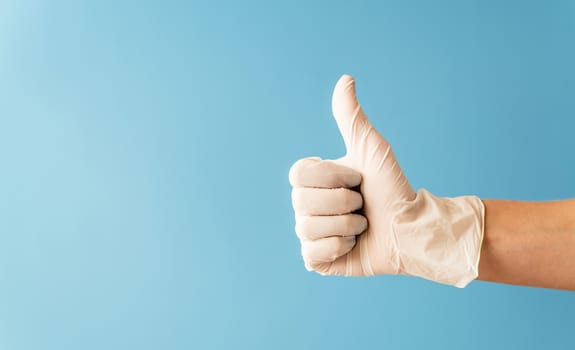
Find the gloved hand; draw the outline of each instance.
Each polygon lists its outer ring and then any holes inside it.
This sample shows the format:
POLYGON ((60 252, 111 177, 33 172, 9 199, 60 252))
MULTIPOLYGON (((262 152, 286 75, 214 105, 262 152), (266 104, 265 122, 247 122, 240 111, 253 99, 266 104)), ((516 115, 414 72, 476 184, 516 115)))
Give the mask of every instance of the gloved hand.
POLYGON ((296 222, 296 232, 301 242, 301 250, 306 268, 327 275, 366 276, 382 274, 402 274, 418 276, 438 282, 463 287, 477 277, 483 231, 484 207, 482 201, 473 195, 453 198, 439 198, 424 189, 415 192, 402 171, 389 144, 373 127, 362 110, 355 94, 355 83, 352 77, 345 75, 337 82, 332 99, 333 113, 347 149, 347 155, 336 160, 322 160, 318 158, 307 158, 297 161, 290 170, 289 179, 293 187, 292 198, 296 222))

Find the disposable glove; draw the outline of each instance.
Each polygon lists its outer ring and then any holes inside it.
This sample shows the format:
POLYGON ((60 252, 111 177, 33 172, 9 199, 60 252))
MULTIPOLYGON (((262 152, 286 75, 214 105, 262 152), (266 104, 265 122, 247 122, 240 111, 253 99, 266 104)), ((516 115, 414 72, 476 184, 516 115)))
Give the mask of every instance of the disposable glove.
POLYGON ((409 183, 388 143, 373 127, 364 113, 355 95, 355 82, 351 76, 343 75, 336 84, 332 99, 332 110, 346 147, 347 152, 345 156, 336 160, 322 160, 316 157, 298 160, 290 170, 289 177, 292 187, 292 201, 295 213, 296 232, 301 242, 301 251, 306 268, 325 275, 366 276, 384 274, 401 274, 417 276, 445 284, 463 287, 478 276, 478 266, 483 235, 484 207, 481 200, 473 195, 453 198, 439 198, 424 189, 415 192, 409 183))

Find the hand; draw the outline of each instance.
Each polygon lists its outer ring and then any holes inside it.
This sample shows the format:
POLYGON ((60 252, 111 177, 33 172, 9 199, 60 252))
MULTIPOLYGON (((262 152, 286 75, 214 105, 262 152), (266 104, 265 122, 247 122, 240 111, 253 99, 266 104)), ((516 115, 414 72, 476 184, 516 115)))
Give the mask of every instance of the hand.
POLYGON ((403 274, 416 275, 443 283, 463 286, 476 277, 483 232, 483 203, 476 197, 438 198, 423 189, 416 193, 408 182, 389 144, 373 127, 364 113, 355 95, 355 83, 352 77, 345 75, 340 78, 334 90, 332 102, 333 113, 346 146, 347 155, 336 160, 322 160, 318 158, 306 158, 298 161, 292 166, 289 176, 293 188, 292 199, 296 217, 296 232, 301 241, 302 255, 307 269, 328 275, 365 276, 381 274, 403 274))

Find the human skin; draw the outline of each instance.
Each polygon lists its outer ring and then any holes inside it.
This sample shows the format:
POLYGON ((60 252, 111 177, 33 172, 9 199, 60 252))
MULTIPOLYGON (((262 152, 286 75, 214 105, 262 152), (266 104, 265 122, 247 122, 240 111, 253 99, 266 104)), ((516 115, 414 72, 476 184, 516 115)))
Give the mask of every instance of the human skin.
POLYGON ((479 280, 509 284, 568 290, 575 291, 575 199, 545 202, 528 202, 505 200, 483 200, 485 208, 485 230, 479 265, 479 280))
POLYGON ((575 265, 571 262, 575 254, 575 199, 550 202, 526 202, 502 200, 481 200, 476 195, 441 199, 422 189, 415 192, 401 169, 387 141, 371 124, 361 107, 355 93, 355 81, 351 76, 343 75, 335 86, 332 101, 332 111, 346 146, 346 156, 333 160, 322 160, 318 157, 299 159, 290 170, 289 179, 293 187, 292 200, 296 218, 296 233, 300 239, 302 255, 306 268, 324 275, 367 276, 382 274, 403 274, 417 276, 441 283, 462 287, 474 279, 511 284, 570 290, 575 290, 575 265))

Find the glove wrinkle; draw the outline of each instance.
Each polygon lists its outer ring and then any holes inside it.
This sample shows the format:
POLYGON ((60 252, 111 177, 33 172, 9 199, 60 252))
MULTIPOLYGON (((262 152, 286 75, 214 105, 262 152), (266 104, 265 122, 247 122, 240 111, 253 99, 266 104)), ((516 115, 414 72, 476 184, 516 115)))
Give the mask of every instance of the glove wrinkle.
POLYGON ((474 196, 447 198, 436 197, 423 188, 416 192, 411 186, 387 140, 374 128, 365 114, 355 94, 355 80, 344 74, 337 83, 332 98, 332 111, 346 147, 345 157, 330 161, 323 161, 318 158, 310 158, 298 161, 290 170, 290 182, 294 188, 292 192, 292 201, 296 217, 308 216, 301 219, 296 231, 305 247, 304 260, 306 267, 322 274, 338 275, 369 276, 377 274, 401 274, 417 276, 438 282, 463 287, 477 277, 483 234, 485 210, 481 200, 474 196), (366 220, 357 220, 357 215, 362 215, 366 220), (355 237, 355 243, 350 239, 340 237, 355 237), (312 237, 313 243, 307 242, 312 237))

